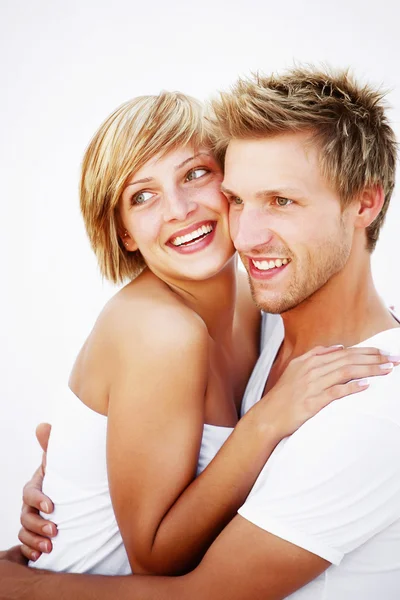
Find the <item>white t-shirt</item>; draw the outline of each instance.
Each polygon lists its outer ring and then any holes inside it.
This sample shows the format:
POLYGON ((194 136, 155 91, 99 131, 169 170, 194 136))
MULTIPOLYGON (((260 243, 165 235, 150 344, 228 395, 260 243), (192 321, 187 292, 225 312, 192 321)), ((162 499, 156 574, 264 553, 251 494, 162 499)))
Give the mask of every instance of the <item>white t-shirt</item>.
MULTIPOLYGON (((333 564, 320 576, 290 596, 290 600, 400 600, 400 366, 387 376, 372 378, 370 386, 366 391, 335 401, 303 425, 296 433, 280 442, 259 477, 239 514, 259 527, 327 560, 333 564)), ((268 326, 265 338, 266 344, 247 388, 242 410, 246 412, 262 396, 267 376, 283 339, 283 325, 280 316, 268 315, 268 326)), ((374 346, 400 356, 400 327, 379 333, 358 346, 374 346)))

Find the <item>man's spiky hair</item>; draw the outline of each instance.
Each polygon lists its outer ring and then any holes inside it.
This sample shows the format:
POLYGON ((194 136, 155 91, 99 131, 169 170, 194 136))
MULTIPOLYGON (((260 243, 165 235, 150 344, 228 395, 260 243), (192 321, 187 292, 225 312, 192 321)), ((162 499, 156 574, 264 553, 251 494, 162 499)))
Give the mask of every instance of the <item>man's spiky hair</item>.
POLYGON ((240 79, 229 92, 222 92, 218 98, 212 102, 212 118, 215 128, 215 153, 222 161, 230 140, 273 136, 284 133, 309 131, 319 149, 321 172, 336 188, 344 205, 348 203, 367 187, 382 186, 386 199, 379 215, 367 230, 368 249, 372 252, 378 238, 380 228, 385 217, 394 186, 395 178, 397 143, 385 111, 384 92, 367 85, 358 84, 348 70, 316 69, 312 67, 296 67, 280 75, 264 76, 257 74, 247 79, 240 79))

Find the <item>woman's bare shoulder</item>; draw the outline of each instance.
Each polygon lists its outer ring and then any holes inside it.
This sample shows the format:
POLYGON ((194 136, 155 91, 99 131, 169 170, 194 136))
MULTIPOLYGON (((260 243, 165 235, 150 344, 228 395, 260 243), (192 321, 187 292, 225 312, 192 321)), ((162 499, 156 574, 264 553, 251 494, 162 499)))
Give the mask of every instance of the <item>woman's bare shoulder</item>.
POLYGON ((164 340, 175 345, 194 341, 205 342, 208 337, 208 332, 204 321, 161 281, 154 277, 133 281, 119 291, 105 306, 98 318, 91 334, 100 343, 104 342, 110 352, 118 348, 128 347, 130 350, 132 344, 137 344, 146 339, 162 344, 164 340))
POLYGON ((140 363, 147 358, 149 362, 157 361, 160 365, 170 356, 172 351, 181 353, 183 362, 187 358, 195 361, 197 355, 202 361, 208 352, 209 336, 205 323, 195 312, 181 302, 164 284, 149 280, 141 282, 135 280, 124 287, 107 302, 97 319, 75 362, 69 383, 77 390, 83 386, 87 389, 88 382, 91 381, 90 390, 95 384, 96 390, 100 387, 108 389, 119 372, 132 362, 132 356, 137 361, 140 355, 140 363))

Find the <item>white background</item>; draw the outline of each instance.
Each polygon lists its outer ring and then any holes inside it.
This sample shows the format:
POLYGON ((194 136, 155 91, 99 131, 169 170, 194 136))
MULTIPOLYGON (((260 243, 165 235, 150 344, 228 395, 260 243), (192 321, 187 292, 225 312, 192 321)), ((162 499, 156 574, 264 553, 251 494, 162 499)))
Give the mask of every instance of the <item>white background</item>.
MULTIPOLYGON (((16 542, 22 486, 38 463, 40 454, 33 433, 36 423, 50 418, 52 401, 66 383, 72 362, 106 299, 114 292, 113 287, 103 284, 87 242, 78 209, 77 186, 80 160, 88 141, 103 119, 120 103, 138 94, 156 93, 161 89, 177 89, 203 98, 234 81, 237 76, 258 69, 269 72, 292 64, 293 60, 342 66, 351 65, 360 77, 392 89, 387 98, 393 107, 391 115, 398 137, 400 133, 400 81, 398 37, 399 10, 397 1, 339 0, 330 3, 322 1, 212 0, 195 1, 163 0, 0 0, 0 43, 1 49, 0 112, 1 226, 0 241, 1 272, 0 437, 1 478, 0 549, 16 542)), ((400 305, 399 261, 400 251, 400 194, 397 190, 373 261, 376 285, 387 302, 400 305)))

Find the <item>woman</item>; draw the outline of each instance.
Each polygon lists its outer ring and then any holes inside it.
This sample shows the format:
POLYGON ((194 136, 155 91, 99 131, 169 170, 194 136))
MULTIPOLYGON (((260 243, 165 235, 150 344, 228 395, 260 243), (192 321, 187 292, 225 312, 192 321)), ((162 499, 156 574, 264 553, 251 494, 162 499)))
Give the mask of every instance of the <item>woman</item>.
POLYGON ((367 383, 347 383, 342 374, 342 365, 351 365, 352 380, 383 372, 377 366, 387 360, 374 349, 319 348, 292 362, 276 386, 238 422, 238 412, 244 389, 259 352, 260 316, 252 303, 246 281, 238 277, 236 259, 228 228, 228 205, 220 190, 222 170, 212 154, 212 139, 199 103, 180 94, 163 93, 156 97, 142 97, 127 103, 110 116, 95 135, 84 157, 81 187, 81 207, 88 234, 103 274, 115 283, 134 278, 106 306, 78 356, 71 375, 69 397, 60 406, 51 434, 44 490, 56 504, 53 519, 60 529, 51 554, 42 555, 36 566, 56 570, 110 574, 147 573, 176 575, 191 569, 240 507, 276 444, 333 399, 365 389, 367 383), (325 365, 333 378, 329 384, 318 373, 317 365, 325 365))

